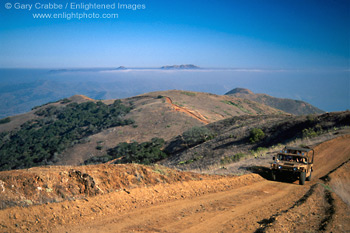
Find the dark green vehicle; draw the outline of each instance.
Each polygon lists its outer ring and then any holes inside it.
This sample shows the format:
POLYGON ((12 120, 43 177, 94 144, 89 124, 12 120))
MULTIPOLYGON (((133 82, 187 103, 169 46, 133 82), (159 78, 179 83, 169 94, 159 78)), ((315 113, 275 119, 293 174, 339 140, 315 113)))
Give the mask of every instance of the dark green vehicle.
POLYGON ((304 185, 306 180, 310 182, 313 169, 314 151, 313 149, 298 147, 285 147, 282 151, 278 153, 276 157, 273 157, 274 162, 272 163, 270 168, 271 170, 271 176, 272 180, 276 180, 279 176, 284 175, 292 176, 297 179, 299 179, 299 184, 304 185))

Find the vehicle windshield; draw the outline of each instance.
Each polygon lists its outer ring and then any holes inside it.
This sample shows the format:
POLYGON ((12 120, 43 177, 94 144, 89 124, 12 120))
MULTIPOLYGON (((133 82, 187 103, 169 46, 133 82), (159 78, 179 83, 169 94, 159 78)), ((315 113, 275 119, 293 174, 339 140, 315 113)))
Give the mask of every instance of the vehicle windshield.
POLYGON ((282 152, 290 154, 301 155, 305 155, 306 153, 302 151, 298 150, 288 149, 286 149, 283 151, 282 152))
POLYGON ((279 154, 278 157, 279 160, 284 161, 294 162, 301 163, 307 163, 307 158, 298 156, 294 156, 288 155, 279 154))

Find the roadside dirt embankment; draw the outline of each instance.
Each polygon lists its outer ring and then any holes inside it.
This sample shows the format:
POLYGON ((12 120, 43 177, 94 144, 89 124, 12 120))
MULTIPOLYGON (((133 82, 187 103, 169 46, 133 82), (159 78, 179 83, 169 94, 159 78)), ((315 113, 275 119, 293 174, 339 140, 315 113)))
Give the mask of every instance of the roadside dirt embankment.
POLYGON ((334 172, 329 175, 329 185, 334 192, 350 207, 350 161, 349 161, 339 168, 334 172))
POLYGON ((176 171, 162 166, 146 166, 135 164, 126 164, 122 165, 110 164, 99 164, 101 165, 79 166, 61 166, 39 167, 22 170, 17 170, 0 172, 0 209, 4 209, 12 206, 26 206, 71 200, 88 197, 101 195, 126 189, 128 190, 139 187, 146 187, 161 184, 174 184, 172 183, 200 180, 214 180, 223 178, 219 176, 201 175, 196 173, 176 171))
MULTIPOLYGON (((11 181, 16 182, 19 188, 22 183, 14 175, 21 173, 25 176, 35 171, 40 178, 52 182, 56 180, 60 185, 68 178, 79 184, 81 188, 76 190, 68 185, 52 190, 60 190, 61 195, 68 194, 63 190, 74 190, 83 196, 74 200, 38 205, 31 204, 27 207, 9 207, 0 211, 0 229, 4 232, 104 232, 209 232, 297 232, 301 231, 318 232, 350 232, 350 209, 336 194, 335 188, 332 192, 332 179, 337 182, 339 174, 342 185, 344 186, 343 176, 348 176, 349 169, 345 163, 350 157, 350 134, 323 143, 315 147, 315 172, 312 181, 302 186, 295 183, 280 181, 275 182, 264 179, 259 174, 251 174, 237 177, 227 176, 209 176, 175 171, 164 167, 135 165, 101 165, 81 167, 57 167, 35 168, 27 170, 0 173, 5 191, 0 190, 4 193, 12 187, 11 181), (327 175, 332 178, 330 183, 324 183, 320 178, 327 175), (63 176, 47 175, 51 172, 56 173, 62 172, 63 176), (98 193, 90 193, 90 188, 98 193)), ((22 192, 23 198, 27 198, 31 195, 22 192)), ((39 189, 34 184, 27 187, 36 187, 35 192, 39 189)))
POLYGON ((191 180, 181 179, 174 183, 162 183, 145 187, 135 188, 124 188, 112 193, 105 194, 92 197, 80 198, 73 201, 65 201, 58 203, 49 203, 45 205, 32 205, 26 208, 20 207, 12 207, 0 211, 0 225, 5 231, 16 232, 50 231, 60 225, 80 223, 90 221, 96 218, 104 216, 111 216, 133 210, 171 201, 195 198, 206 194, 220 192, 252 184, 263 180, 259 175, 253 174, 240 177, 216 177, 198 176, 199 180, 191 180))

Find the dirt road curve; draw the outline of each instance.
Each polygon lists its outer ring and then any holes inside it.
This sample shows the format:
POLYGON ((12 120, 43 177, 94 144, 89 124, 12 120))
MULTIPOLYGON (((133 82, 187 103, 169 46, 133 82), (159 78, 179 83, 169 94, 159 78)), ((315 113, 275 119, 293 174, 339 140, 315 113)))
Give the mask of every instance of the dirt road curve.
POLYGON ((319 178, 340 165, 350 159, 350 136, 345 136, 322 144, 315 148, 316 153, 314 178, 312 182, 307 182, 306 186, 301 186, 296 183, 280 182, 273 182, 268 180, 258 181, 251 185, 240 187, 227 191, 209 194, 194 198, 175 201, 108 216, 88 221, 81 225, 65 226, 55 229, 55 232, 265 232, 273 232, 307 230, 316 231, 327 231, 331 229, 335 232, 350 231, 348 215, 349 207, 338 204, 340 201, 333 193, 331 197, 327 197, 328 191, 324 189, 320 182, 319 178))
POLYGON ((166 102, 170 104, 175 111, 183 112, 184 113, 200 121, 205 124, 207 124, 209 123, 203 115, 197 111, 193 111, 188 109, 184 107, 181 107, 173 103, 173 102, 170 97, 166 97, 166 102))
POLYGON ((273 182, 257 174, 253 174, 237 177, 226 177, 214 180, 194 180, 171 184, 161 184, 153 186, 120 191, 79 200, 30 206, 26 208, 16 207, 8 208, 0 211, 0 232, 139 232, 289 232, 350 232, 350 209, 335 193, 346 198, 350 195, 343 190, 349 186, 348 182, 350 163, 344 163, 350 159, 350 135, 346 135, 321 144, 314 148, 316 153, 315 162, 315 170, 312 181, 303 186, 298 185, 298 182, 273 182), (331 171, 327 180, 332 179, 330 183, 326 183, 318 178, 326 176, 331 171), (348 178, 342 181, 342 177, 348 178), (331 183, 338 185, 333 187, 331 183))

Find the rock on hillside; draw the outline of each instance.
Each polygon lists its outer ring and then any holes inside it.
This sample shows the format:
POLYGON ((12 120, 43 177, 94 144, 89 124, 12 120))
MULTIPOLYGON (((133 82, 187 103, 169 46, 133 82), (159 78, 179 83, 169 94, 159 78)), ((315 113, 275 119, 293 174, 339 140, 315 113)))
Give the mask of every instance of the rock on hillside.
POLYGON ((282 110, 282 111, 296 115, 319 114, 325 112, 313 106, 303 101, 283 98, 278 98, 270 96, 266 94, 256 94, 249 90, 244 88, 236 88, 224 94, 231 96, 251 100, 271 107, 282 110))

